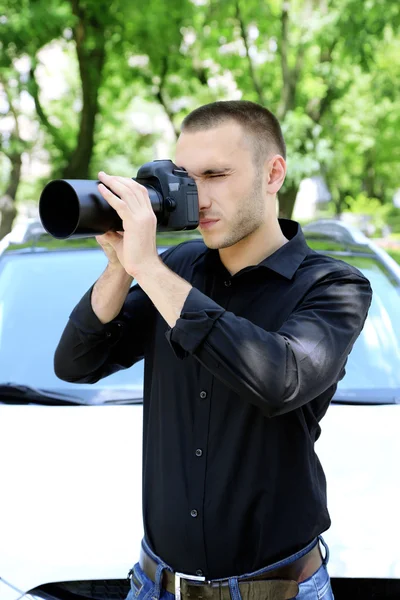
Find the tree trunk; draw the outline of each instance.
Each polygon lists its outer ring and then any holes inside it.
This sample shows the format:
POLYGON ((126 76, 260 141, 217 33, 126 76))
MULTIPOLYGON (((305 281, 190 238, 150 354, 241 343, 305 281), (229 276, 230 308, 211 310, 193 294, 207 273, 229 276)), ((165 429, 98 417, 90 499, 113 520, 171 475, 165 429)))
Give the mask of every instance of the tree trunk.
POLYGON ((102 73, 105 60, 104 38, 103 27, 96 21, 95 17, 88 16, 78 0, 72 0, 71 3, 74 15, 78 18, 74 31, 79 68, 82 85, 82 98, 83 102, 77 143, 62 174, 63 178, 89 179, 89 168, 94 146, 95 121, 98 110, 98 96, 102 78, 102 73))
POLYGON ((246 56, 248 63, 250 79, 257 95, 258 101, 263 107, 265 104, 265 99, 262 87, 258 79, 250 52, 249 42, 247 32, 246 26, 243 19, 240 6, 239 0, 236 0, 236 18, 239 23, 241 34, 242 39, 245 47, 246 56))
POLYGON ((9 157, 12 163, 12 167, 9 182, 4 194, 0 198, 0 210, 1 214, 0 233, 0 239, 10 232, 12 228, 13 222, 16 216, 17 212, 15 205, 16 196, 21 177, 22 158, 20 153, 14 154, 9 157))
POLYGON ((370 148, 365 154, 364 175, 362 181, 362 188, 366 195, 370 198, 377 198, 382 201, 384 200, 380 195, 377 189, 376 182, 376 178, 375 167, 376 161, 374 148, 370 148))
POLYGON ((298 187, 294 185, 290 185, 278 193, 279 209, 279 218, 286 218, 290 219, 292 215, 295 202, 298 190, 298 187))

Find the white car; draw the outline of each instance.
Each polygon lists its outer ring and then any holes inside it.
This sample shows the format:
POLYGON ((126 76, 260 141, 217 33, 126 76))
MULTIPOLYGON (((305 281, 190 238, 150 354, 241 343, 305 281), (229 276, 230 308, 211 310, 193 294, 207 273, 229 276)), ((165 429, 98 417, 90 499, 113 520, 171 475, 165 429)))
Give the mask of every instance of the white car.
MULTIPOLYGON (((0 531, 0 600, 20 600, 39 597, 51 600, 124 599, 129 591, 128 571, 137 560, 143 531, 141 516, 142 362, 93 384, 72 384, 59 380, 53 372, 53 354, 71 310, 105 268, 106 258, 94 240, 68 240, 62 242, 43 237, 19 246, 9 244, 0 257, 0 454, 1 458, 0 531)), ((398 501, 400 478, 398 463, 400 448, 400 268, 388 255, 374 246, 367 238, 336 221, 308 225, 304 230, 311 247, 354 264, 370 279, 374 292, 370 315, 349 359, 345 378, 341 381, 331 407, 321 422, 322 435, 315 445, 328 481, 328 505, 333 526, 324 534, 331 551, 329 566, 336 598, 372 598, 374 589, 385 598, 400 598, 400 551, 396 548, 400 532, 398 501)))

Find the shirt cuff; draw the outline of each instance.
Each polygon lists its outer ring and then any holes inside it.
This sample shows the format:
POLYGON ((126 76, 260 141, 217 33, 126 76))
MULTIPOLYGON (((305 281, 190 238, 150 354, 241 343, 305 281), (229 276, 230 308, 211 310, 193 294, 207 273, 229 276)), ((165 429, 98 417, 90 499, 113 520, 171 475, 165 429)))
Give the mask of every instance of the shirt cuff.
POLYGON ((167 339, 173 351, 178 358, 184 358, 189 354, 193 354, 209 334, 215 323, 225 312, 223 308, 208 297, 195 288, 192 288, 184 304, 181 314, 174 327, 165 333, 167 339))
POLYGON ((108 323, 104 324, 100 321, 95 313, 94 313, 91 302, 91 297, 94 285, 93 285, 85 294, 70 315, 70 320, 84 337, 93 338, 109 338, 113 343, 121 336, 124 324, 117 317, 108 323))

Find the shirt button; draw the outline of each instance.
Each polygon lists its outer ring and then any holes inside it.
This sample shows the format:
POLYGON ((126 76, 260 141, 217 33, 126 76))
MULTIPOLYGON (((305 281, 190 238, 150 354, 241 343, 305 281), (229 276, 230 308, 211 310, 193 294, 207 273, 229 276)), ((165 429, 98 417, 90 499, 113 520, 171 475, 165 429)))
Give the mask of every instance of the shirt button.
POLYGON ((226 280, 225 282, 224 280, 224 284, 226 287, 230 287, 231 285, 231 280, 226 280))
POLYGON ((113 334, 109 331, 106 332, 106 337, 110 338, 112 335, 113 334))
POLYGON ((198 511, 194 509, 190 511, 192 512, 190 513, 193 518, 196 518, 198 515, 198 511))
POLYGON ((205 391, 201 391, 200 393, 200 397, 201 399, 205 399, 207 396, 207 392, 205 391))
POLYGON ((201 569, 197 569, 199 570, 196 570, 196 575, 200 577, 204 576, 203 575, 203 571, 201 569))
POLYGON ((203 453, 204 452, 200 449, 196 449, 196 452, 195 453, 197 457, 201 457, 203 453))

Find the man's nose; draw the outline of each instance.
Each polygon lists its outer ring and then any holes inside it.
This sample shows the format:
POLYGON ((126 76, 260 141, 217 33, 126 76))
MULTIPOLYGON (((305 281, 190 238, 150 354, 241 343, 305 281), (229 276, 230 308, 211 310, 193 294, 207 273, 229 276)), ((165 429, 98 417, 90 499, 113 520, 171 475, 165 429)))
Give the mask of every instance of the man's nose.
POLYGON ((212 202, 210 197, 206 192, 206 191, 201 185, 197 185, 198 195, 199 211, 203 211, 209 209, 211 206, 212 202))

